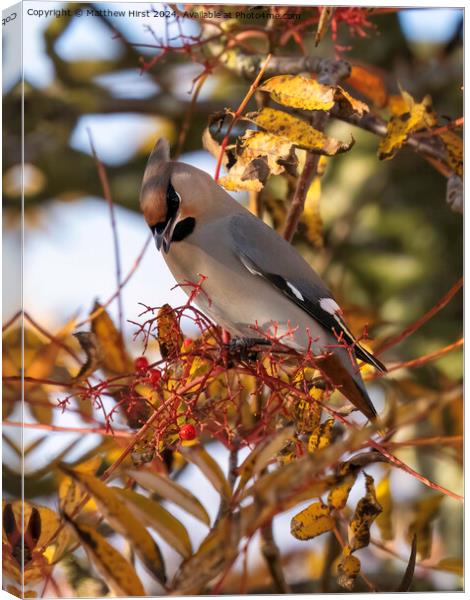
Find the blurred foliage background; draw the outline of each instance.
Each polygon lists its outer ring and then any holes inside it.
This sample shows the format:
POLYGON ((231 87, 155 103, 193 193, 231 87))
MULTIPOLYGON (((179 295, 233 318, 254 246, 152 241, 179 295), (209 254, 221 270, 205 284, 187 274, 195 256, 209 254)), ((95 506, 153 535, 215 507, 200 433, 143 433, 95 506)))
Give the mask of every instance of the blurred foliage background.
MULTIPOLYGON (((157 52, 150 46, 165 34, 161 20, 106 16, 104 11, 118 6, 104 3, 66 4, 70 10, 92 8, 98 11, 94 16, 48 18, 26 17, 24 102, 25 186, 25 310, 41 325, 55 331, 77 310, 86 315, 96 297, 105 300, 115 289, 113 256, 108 213, 86 131, 91 130, 100 159, 105 164, 117 217, 124 273, 131 267, 148 235, 138 207, 139 187, 149 152, 158 136, 167 136, 181 157, 213 173, 215 161, 202 148, 202 135, 211 115, 229 106, 235 111, 251 83, 228 65, 217 65, 207 76, 196 101, 192 103, 194 81, 207 67, 182 50, 177 38, 171 44, 174 49, 150 65, 157 52)), ((334 120, 326 130, 335 138, 357 140, 351 151, 330 159, 323 179, 319 207, 322 223, 322 247, 312 248, 301 229, 295 241, 346 307, 346 314, 357 333, 369 321, 371 336, 383 338, 398 333, 432 307, 462 275, 462 217, 446 204, 446 178, 409 147, 403 147, 392 161, 377 160, 378 136, 334 120)), ((463 11, 455 10, 448 22, 436 11, 423 10, 417 20, 407 19, 408 10, 372 15, 364 37, 351 31, 345 22, 339 25, 337 42, 345 59, 377 69, 392 95, 404 89, 419 101, 428 93, 443 123, 462 116, 462 33, 463 11), (429 34, 440 20, 441 28, 435 36, 429 34)), ((15 249, 20 216, 21 81, 7 78, 3 101, 3 166, 4 262, 15 249)), ((457 340, 462 330, 462 301, 460 293, 435 318, 385 355, 387 362, 408 360, 435 351, 457 340)), ((131 285, 125 288, 125 318, 134 318, 139 311, 138 301, 155 306, 174 299, 169 292, 171 281, 161 260, 150 246, 131 285)), ((426 390, 432 395, 458 386, 462 378, 462 352, 458 349, 419 368, 398 372, 396 378, 407 382, 411 402, 426 390)), ((407 455, 424 474, 455 490, 461 488, 460 454, 451 455, 446 473, 432 451, 418 455, 409 449, 407 455)), ((439 516, 439 541, 447 556, 461 554, 461 507, 450 504, 439 516)), ((460 400, 446 408, 434 422, 415 423, 412 435, 460 434, 463 420, 460 400)), ((313 24, 301 34, 305 54, 332 57, 336 49, 329 33, 315 48, 313 24)), ((422 589, 459 589, 459 580, 453 575, 423 575, 422 589)), ((40 486, 42 474, 29 489, 30 497, 51 504, 51 491, 40 486)), ((4 323, 14 314, 17 300, 6 289, 4 293, 4 323)), ((276 54, 296 56, 302 51, 293 37, 276 54)), ((185 35, 199 35, 198 20, 184 19, 185 35)), ((266 192, 276 202, 283 194, 275 183, 266 192)), ((124 330, 128 345, 138 350, 128 323, 124 330)), ((4 62, 13 46, 5 33, 4 62)), ((13 479, 6 481, 7 494, 16 495, 13 479)), ((265 48, 255 37, 250 42, 261 54, 265 48)), ((303 19, 313 15, 317 9, 304 8, 303 19)), ((40 458, 45 466, 51 455, 51 449, 40 458)), ((236 197, 247 204, 249 195, 242 193, 236 197)), ((264 217, 272 224, 274 218, 268 209, 264 217)), ((47 7, 62 8, 62 3, 48 3, 47 7)), ((119 8, 134 9, 138 6, 119 4, 119 8)), ((269 591, 261 575, 260 588, 269 591)), ((254 97, 247 108, 257 108, 254 97)), ((60 424, 59 413, 50 422, 60 424)), ((114 304, 110 314, 118 315, 114 304)))

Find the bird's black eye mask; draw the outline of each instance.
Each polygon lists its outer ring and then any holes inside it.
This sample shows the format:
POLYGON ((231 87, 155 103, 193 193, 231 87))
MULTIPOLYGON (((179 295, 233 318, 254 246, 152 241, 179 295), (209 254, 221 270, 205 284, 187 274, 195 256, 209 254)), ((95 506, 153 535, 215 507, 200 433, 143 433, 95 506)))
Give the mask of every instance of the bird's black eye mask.
POLYGON ((168 223, 174 219, 178 211, 180 201, 179 197, 170 181, 168 185, 166 197, 167 209, 166 217, 164 221, 157 223, 150 227, 153 235, 158 234, 162 234, 166 227, 168 223))

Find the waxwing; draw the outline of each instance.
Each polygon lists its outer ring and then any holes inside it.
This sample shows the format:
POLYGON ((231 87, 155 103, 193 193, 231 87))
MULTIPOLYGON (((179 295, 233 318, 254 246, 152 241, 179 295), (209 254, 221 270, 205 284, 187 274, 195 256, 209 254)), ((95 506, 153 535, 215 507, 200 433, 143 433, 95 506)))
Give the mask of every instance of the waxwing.
POLYGON ((169 143, 161 138, 150 155, 143 179, 140 201, 144 217, 152 232, 158 250, 162 250, 165 261, 178 283, 199 282, 204 275, 203 292, 197 295, 195 302, 202 311, 233 336, 240 338, 275 338, 288 347, 301 352, 308 349, 323 358, 319 368, 351 402, 370 419, 376 418, 376 413, 361 376, 357 359, 370 364, 380 371, 386 371, 384 365, 357 342, 342 318, 341 309, 321 279, 294 247, 261 220, 252 214, 234 199, 206 173, 190 165, 170 160, 169 143))

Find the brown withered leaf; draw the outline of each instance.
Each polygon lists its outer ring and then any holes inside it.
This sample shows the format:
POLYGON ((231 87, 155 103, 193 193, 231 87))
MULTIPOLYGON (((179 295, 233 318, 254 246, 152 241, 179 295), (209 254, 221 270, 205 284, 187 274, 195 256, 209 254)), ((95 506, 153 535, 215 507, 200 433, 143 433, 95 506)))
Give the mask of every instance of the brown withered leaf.
POLYGON ((158 337, 158 341, 162 357, 166 359, 177 354, 180 350, 184 339, 176 313, 169 304, 165 304, 159 309, 157 317, 158 337))
POLYGON ((360 499, 357 505, 348 529, 349 546, 353 552, 369 545, 370 539, 370 528, 373 522, 380 513, 382 509, 377 500, 374 485, 374 481, 372 477, 364 473, 366 480, 366 495, 360 499))
POLYGON ((356 114, 362 116, 369 111, 368 105, 350 95, 345 89, 338 85, 335 90, 334 97, 337 107, 337 114, 343 116, 348 116, 352 114, 356 114))
POLYGON ((342 142, 327 136, 313 127, 305 121, 282 111, 267 107, 260 111, 248 114, 247 117, 251 118, 256 124, 264 130, 272 134, 287 139, 297 147, 303 149, 316 153, 330 156, 348 151, 354 143, 353 139, 348 143, 342 142))
POLYGON ((203 593, 211 581, 225 569, 236 557, 240 540, 242 535, 240 513, 232 513, 226 517, 219 520, 203 541, 196 553, 183 563, 176 574, 172 584, 172 594, 177 595, 195 595, 203 593))
POLYGON ((101 361, 98 342, 96 335, 92 332, 76 332, 74 334, 86 356, 86 359, 74 379, 78 382, 89 377, 100 367, 101 361))
POLYGON ((463 138, 452 131, 444 131, 438 135, 444 144, 447 154, 447 163, 456 174, 461 178, 463 177, 463 138))
MULTIPOLYGON (((104 369, 111 374, 121 374, 133 371, 134 367, 133 362, 125 347, 122 333, 117 329, 107 311, 103 310, 96 317, 92 319, 91 325, 92 331, 95 334, 99 349, 99 353, 101 358, 104 369)), ((101 309, 102 305, 96 300, 92 310, 92 313, 101 309)))
POLYGON ((346 546, 343 552, 343 556, 337 567, 337 576, 338 585, 350 591, 352 590, 355 581, 360 571, 361 565, 360 561, 356 556, 352 555, 350 549, 346 546))
POLYGON ((356 64, 351 66, 351 73, 347 80, 347 84, 353 87, 367 98, 370 99, 377 108, 382 108, 386 106, 388 98, 388 93, 383 78, 378 71, 371 68, 356 64))
POLYGON ((416 533, 412 538, 410 555, 407 567, 403 576, 402 580, 396 590, 398 592, 405 592, 409 591, 413 581, 413 577, 415 569, 416 562, 417 546, 417 538, 416 533))
POLYGON ((385 136, 381 141, 379 145, 378 156, 380 160, 390 159, 394 157, 397 151, 413 132, 423 129, 432 127, 436 124, 437 120, 436 116, 432 108, 432 101, 430 96, 425 96, 420 103, 415 102, 411 95, 403 90, 402 97, 407 110, 405 110, 399 108, 394 109, 404 111, 397 114, 393 114, 387 125, 387 132, 385 136))
POLYGON ((315 502, 294 516, 291 521, 291 534, 296 538, 300 540, 308 540, 333 529, 335 525, 334 519, 331 516, 330 508, 321 502, 315 502))
POLYGON ((430 557, 432 546, 432 522, 438 517, 440 506, 444 496, 440 494, 433 494, 419 500, 415 503, 414 510, 415 516, 414 520, 410 523, 407 534, 407 539, 411 542, 415 534, 417 537, 417 552, 421 560, 430 557))

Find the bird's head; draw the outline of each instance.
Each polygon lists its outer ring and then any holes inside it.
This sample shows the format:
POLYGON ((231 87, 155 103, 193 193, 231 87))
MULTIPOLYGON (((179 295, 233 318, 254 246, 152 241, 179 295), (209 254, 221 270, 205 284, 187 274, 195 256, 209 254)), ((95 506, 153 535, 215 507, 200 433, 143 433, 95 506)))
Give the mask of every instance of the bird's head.
POLYGON ((181 241, 190 235, 199 221, 205 220, 210 209, 211 199, 218 195, 219 186, 204 172, 190 165, 170 160, 170 151, 168 141, 161 137, 157 142, 149 158, 143 179, 140 197, 140 204, 144 217, 152 232, 158 249, 168 253, 171 243, 175 241, 181 241))
POLYGON ((167 140, 161 138, 157 142, 149 158, 144 175, 140 196, 140 205, 146 221, 152 231, 158 251, 162 248, 167 254, 172 243, 183 240, 192 234, 195 228, 216 219, 241 210, 240 205, 207 173, 191 165, 170 160, 170 149, 167 140))

